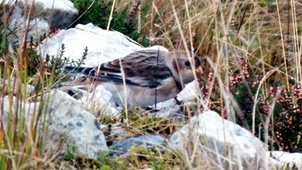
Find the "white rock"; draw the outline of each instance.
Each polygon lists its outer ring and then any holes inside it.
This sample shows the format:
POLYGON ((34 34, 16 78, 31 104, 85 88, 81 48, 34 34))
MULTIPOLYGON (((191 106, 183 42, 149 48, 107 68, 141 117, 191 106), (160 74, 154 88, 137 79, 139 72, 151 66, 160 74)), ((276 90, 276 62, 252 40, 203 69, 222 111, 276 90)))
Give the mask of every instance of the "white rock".
POLYGON ((228 166, 229 167, 241 165, 245 168, 252 167, 257 170, 260 167, 264 167, 267 165, 271 165, 270 160, 265 153, 262 142, 245 129, 229 121, 222 118, 216 113, 212 111, 208 111, 196 116, 192 117, 189 123, 174 133, 169 140, 174 148, 178 150, 186 157, 190 160, 194 155, 199 160, 206 160, 211 162, 217 166, 219 166, 224 169, 228 166), (226 164, 226 160, 230 161, 226 164))
POLYGON ((65 44, 65 50, 64 57, 75 60, 81 59, 83 53, 86 46, 88 49, 88 53, 87 58, 83 67, 89 67, 96 66, 101 63, 107 62, 115 59, 123 57, 130 53, 141 49, 141 47, 130 42, 126 38, 122 33, 111 31, 104 30, 91 24, 84 25, 78 24, 75 28, 71 28, 67 30, 62 30, 52 38, 49 38, 43 41, 43 42, 38 48, 41 54, 44 56, 47 54, 51 55, 58 56, 60 49, 62 44, 65 44))
MULTIPOLYGON (((63 140, 62 153, 66 153, 68 150, 76 156, 91 158, 98 158, 100 153, 108 149, 106 143, 104 135, 100 128, 99 123, 95 117, 95 116, 83 109, 81 103, 71 97, 67 94, 58 90, 56 90, 45 96, 43 105, 44 107, 39 121, 41 133, 43 133, 44 144, 51 150, 56 150, 58 146, 60 146, 63 140), (44 119, 47 122, 43 122, 44 119)), ((27 129, 31 129, 30 124, 32 121, 33 115, 37 115, 37 108, 39 108, 40 103, 26 103, 22 102, 23 109, 20 109, 18 113, 22 112, 28 127, 27 129)), ((9 112, 10 108, 13 109, 12 113, 16 113, 15 106, 17 102, 15 97, 12 101, 7 96, 2 99, 4 103, 4 121, 8 121, 7 115, 9 112)))
POLYGON ((290 153, 282 151, 271 151, 267 153, 271 156, 271 157, 279 162, 283 168, 287 167, 288 165, 289 169, 295 169, 302 170, 302 154, 300 153, 290 153))
POLYGON ((100 85, 96 87, 96 89, 91 93, 90 93, 79 100, 82 102, 84 108, 85 108, 88 110, 92 110, 93 113, 99 113, 103 116, 108 116, 113 118, 120 115, 119 111, 110 100, 112 96, 110 92, 105 89, 102 85, 100 85))
POLYGON ((71 150, 73 147, 76 155, 82 156, 90 158, 95 158, 99 157, 100 151, 108 150, 106 143, 104 135, 101 130, 99 123, 95 117, 95 116, 83 109, 80 102, 77 101, 67 94, 58 90, 50 93, 50 105, 48 110, 50 115, 51 120, 49 128, 49 135, 51 140, 54 140, 62 138, 64 134, 67 134, 66 149, 71 150))
MULTIPOLYGON (((150 115, 166 118, 173 118, 182 119, 185 117, 184 116, 182 112, 180 112, 180 105, 177 105, 175 99, 169 99, 169 100, 162 102, 156 104, 156 108, 155 105, 149 106, 152 108, 160 111, 152 113, 150 115)), ((190 106, 194 111, 195 113, 199 112, 197 110, 197 100, 199 92, 197 87, 197 83, 196 81, 192 81, 191 83, 185 85, 184 89, 176 96, 177 100, 179 101, 186 106, 190 106)))
POLYGON ((14 30, 13 36, 17 35, 18 38, 14 37, 13 43, 16 44, 18 40, 22 40, 25 32, 24 29, 28 19, 30 24, 29 26, 30 30, 26 31, 28 34, 27 41, 29 41, 31 36, 33 37, 35 41, 39 40, 40 36, 44 34, 49 32, 49 29, 60 28, 64 28, 70 25, 76 18, 78 12, 71 1, 67 0, 19 0, 15 5, 14 1, 9 0, 5 0, 5 4, 6 4, 10 7, 1 17, 2 22, 6 21, 8 18, 10 19, 8 24, 9 30, 14 30), (28 9, 31 9, 30 14, 28 18, 28 9), (13 8, 14 5, 14 10, 12 14, 9 13, 13 8))
POLYGON ((186 84, 186 85, 184 89, 177 95, 177 98, 178 100, 183 102, 184 103, 196 103, 196 98, 198 98, 198 83, 195 81, 190 82, 192 83, 186 84))
POLYGON ((155 50, 164 51, 168 52, 169 50, 166 48, 162 46, 158 45, 154 45, 154 46, 143 48, 137 51, 144 50, 155 50))
POLYGON ((75 60, 81 59, 83 53, 86 46, 88 49, 88 53, 87 58, 83 67, 90 67, 97 66, 98 64, 114 60, 115 59, 122 58, 131 53, 135 51, 147 49, 153 49, 168 50, 161 46, 156 46, 148 48, 143 48, 140 46, 129 41, 126 36, 119 32, 114 31, 110 31, 104 30, 90 23, 86 25, 78 24, 75 28, 71 28, 67 30, 62 30, 57 34, 54 37, 44 40, 42 44, 38 48, 40 53, 44 56, 47 54, 55 56, 58 56, 62 44, 66 45, 65 46, 65 50, 64 57, 75 60))
MULTIPOLYGON (((188 106, 193 105, 197 105, 197 104, 196 100, 201 97, 198 97, 199 91, 197 82, 195 80, 191 82, 185 85, 185 86, 182 90, 182 91, 178 93, 176 97, 178 101, 182 102, 183 104, 188 106)), ((174 107, 176 102, 175 101, 174 99, 171 99, 164 102, 158 103, 157 106, 158 109, 170 107, 174 107)), ((154 107, 153 105, 152 107, 154 107)))
MULTIPOLYGON (((71 11, 75 13, 77 13, 77 9, 75 9, 73 3, 69 0, 19 0, 19 4, 20 2, 24 3, 31 4, 34 2, 35 5, 39 6, 43 6, 44 9, 48 9, 50 10, 52 9, 66 11, 71 11)), ((37 11, 35 12, 40 12, 42 13, 44 11, 37 11)))

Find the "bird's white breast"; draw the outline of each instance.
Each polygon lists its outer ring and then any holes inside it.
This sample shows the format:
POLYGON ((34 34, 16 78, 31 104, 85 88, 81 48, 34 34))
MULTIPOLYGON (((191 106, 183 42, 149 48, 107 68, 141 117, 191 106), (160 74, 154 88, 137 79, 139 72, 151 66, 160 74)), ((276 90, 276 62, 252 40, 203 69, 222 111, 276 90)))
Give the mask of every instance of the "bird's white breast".
POLYGON ((107 90, 111 92, 113 101, 120 105, 124 105, 126 103, 132 106, 136 106, 147 107, 147 106, 155 104, 155 97, 158 103, 172 98, 176 96, 178 92, 178 90, 172 77, 166 79, 162 81, 161 82, 162 85, 157 88, 157 90, 154 88, 143 87, 137 86, 130 86, 132 85, 127 86, 115 84, 111 82, 105 82, 101 84, 107 89, 107 90))

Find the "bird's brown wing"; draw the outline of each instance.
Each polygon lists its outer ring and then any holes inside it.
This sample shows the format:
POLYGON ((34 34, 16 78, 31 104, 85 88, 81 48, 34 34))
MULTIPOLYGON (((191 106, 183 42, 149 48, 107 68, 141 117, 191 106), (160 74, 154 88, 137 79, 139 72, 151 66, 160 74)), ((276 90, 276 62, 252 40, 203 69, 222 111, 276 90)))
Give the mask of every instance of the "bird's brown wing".
POLYGON ((110 62, 104 63, 99 66, 100 67, 95 67, 87 68, 82 71, 82 74, 87 77, 102 82, 106 82, 110 81, 116 84, 123 84, 125 80, 127 85, 155 88, 161 85, 161 81, 171 77, 170 69, 165 65, 163 57, 168 53, 156 50, 148 50, 146 51, 140 51, 132 53, 122 59, 117 59, 110 62))

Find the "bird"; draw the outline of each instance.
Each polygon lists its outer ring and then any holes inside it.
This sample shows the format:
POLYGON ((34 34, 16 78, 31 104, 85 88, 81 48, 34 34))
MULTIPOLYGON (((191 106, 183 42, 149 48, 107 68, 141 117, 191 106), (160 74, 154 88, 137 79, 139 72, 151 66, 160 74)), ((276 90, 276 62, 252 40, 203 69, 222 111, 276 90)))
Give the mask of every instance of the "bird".
POLYGON ((81 75, 71 81, 66 83, 64 86, 70 86, 85 87, 92 85, 95 87, 102 84, 112 95, 112 99, 117 105, 122 106, 126 104, 131 107, 136 106, 145 107, 174 98, 184 87, 188 83, 194 81, 194 71, 201 71, 201 59, 196 55, 184 50, 163 51, 157 50, 142 50, 140 51, 136 51, 129 54, 123 58, 100 64, 99 66, 93 67, 87 67, 75 68, 66 66, 64 70, 77 70, 81 75))

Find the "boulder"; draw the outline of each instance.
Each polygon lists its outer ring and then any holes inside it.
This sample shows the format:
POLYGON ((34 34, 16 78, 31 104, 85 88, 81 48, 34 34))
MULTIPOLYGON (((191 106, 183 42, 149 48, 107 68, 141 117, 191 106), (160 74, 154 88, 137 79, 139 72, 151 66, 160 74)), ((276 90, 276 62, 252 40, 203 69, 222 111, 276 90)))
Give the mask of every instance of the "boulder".
POLYGON ((294 169, 302 170, 302 154, 300 153, 290 153, 282 151, 271 151, 267 153, 278 163, 275 163, 280 165, 278 166, 283 168, 281 169, 287 169, 285 168, 294 169))
MULTIPOLYGON (((180 129, 173 133, 169 140, 173 148, 177 149, 180 153, 184 156, 185 160, 189 160, 195 163, 198 162, 211 162, 211 164, 224 169, 231 169, 241 167, 244 169, 256 169, 269 167, 273 165, 271 158, 267 157, 264 145, 259 139, 252 135, 249 131, 230 121, 224 119, 215 112, 211 111, 207 111, 190 119, 189 123, 184 126, 180 129)), ((193 166, 189 163, 188 161, 188 166, 193 166)))
POLYGON ((37 102, 30 103, 22 102, 22 108, 15 106, 19 103, 14 96, 12 100, 7 96, 1 99, 4 104, 3 111, 4 109, 4 120, 6 127, 9 122, 8 116, 11 108, 13 114, 19 113, 19 121, 23 120, 28 128, 32 127, 31 122, 39 122, 38 131, 43 134, 43 142, 48 150, 57 150, 60 146, 62 148, 61 153, 63 154, 70 152, 76 156, 96 159, 101 155, 101 151, 105 151, 108 149, 106 143, 104 135, 100 128, 99 122, 97 120, 94 115, 83 109, 81 103, 65 93, 58 90, 54 90, 44 97, 43 106, 41 103, 37 102), (37 109, 41 106, 43 108, 41 112, 37 109), (37 113, 42 113, 39 117, 37 113), (18 111, 14 108, 19 108, 18 111))
POLYGON ((26 24, 29 23, 28 29, 28 35, 27 40, 29 42, 31 35, 35 41, 39 40, 40 36, 53 30, 57 28, 65 28, 69 26, 76 19, 78 12, 70 0, 21 0, 17 1, 5 0, 6 7, 4 13, 1 17, 1 20, 3 23, 8 21, 8 27, 9 35, 13 35, 13 44, 16 45, 23 37, 25 32, 26 24))
MULTIPOLYGON (((46 38, 38 47, 39 52, 44 58, 47 54, 53 56, 59 56, 59 52, 63 43, 65 46, 65 51, 63 56, 68 58, 70 61, 72 60, 76 61, 82 58, 83 53, 86 46, 88 49, 87 59, 84 62, 83 67, 89 67, 98 66, 98 64, 107 62, 115 59, 122 58, 131 53, 135 51, 142 50, 146 49, 139 45, 132 42, 123 34, 119 32, 115 31, 110 31, 102 29, 90 23, 85 25, 79 24, 74 28, 71 28, 67 30, 62 30, 54 36, 50 38, 46 38)), ((153 49, 168 50, 161 46, 154 46, 147 49, 153 49)))

